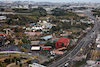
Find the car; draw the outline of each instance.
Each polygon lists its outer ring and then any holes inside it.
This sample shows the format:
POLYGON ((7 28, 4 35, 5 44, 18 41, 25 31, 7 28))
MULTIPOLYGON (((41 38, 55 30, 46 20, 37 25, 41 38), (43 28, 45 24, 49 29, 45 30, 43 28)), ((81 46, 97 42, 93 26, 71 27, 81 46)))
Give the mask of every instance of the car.
POLYGON ((69 64, 70 63, 65 63, 65 67, 67 67, 69 64))

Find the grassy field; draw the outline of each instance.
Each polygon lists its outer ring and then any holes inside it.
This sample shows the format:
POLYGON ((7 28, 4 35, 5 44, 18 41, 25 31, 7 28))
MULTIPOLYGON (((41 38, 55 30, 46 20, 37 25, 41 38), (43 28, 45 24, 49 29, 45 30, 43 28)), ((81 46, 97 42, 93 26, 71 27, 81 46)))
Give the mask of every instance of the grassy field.
POLYGON ((76 62, 74 66, 72 67, 79 67, 87 62, 84 60, 76 62))
POLYGON ((40 17, 39 19, 41 20, 45 20, 47 17, 56 18, 56 17, 52 15, 48 15, 44 17, 40 17))

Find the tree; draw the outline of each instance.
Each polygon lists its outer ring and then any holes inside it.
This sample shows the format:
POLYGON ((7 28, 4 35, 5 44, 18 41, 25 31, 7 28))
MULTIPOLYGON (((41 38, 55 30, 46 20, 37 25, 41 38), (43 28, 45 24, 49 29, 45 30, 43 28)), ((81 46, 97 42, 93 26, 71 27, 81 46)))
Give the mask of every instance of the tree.
POLYGON ((12 19, 8 19, 6 23, 9 25, 12 24, 12 19))
POLYGON ((55 40, 51 45, 54 50, 55 47, 55 40))
POLYGON ((22 41, 23 43, 27 43, 28 42, 26 38, 23 38, 22 41))
POLYGON ((28 47, 26 46, 23 48, 28 49, 28 47))
POLYGON ((30 59, 29 61, 27 61, 28 64, 32 64, 31 63, 30 59))
POLYGON ((35 8, 31 10, 32 15, 35 16, 39 17, 44 16, 48 15, 47 14, 46 10, 41 7, 37 8, 35 8))
POLYGON ((15 28, 15 32, 19 32, 19 29, 17 28, 15 28))
POLYGON ((52 10, 52 15, 57 16, 67 16, 65 15, 69 16, 73 16, 77 17, 77 14, 73 12, 66 10, 58 8, 56 8, 52 10))
POLYGON ((22 67, 22 63, 20 63, 20 67, 22 67))
POLYGON ((15 60, 20 62, 20 58, 15 58, 17 59, 15 60))
POLYGON ((9 59, 5 59, 4 62, 8 64, 10 63, 10 59, 8 58, 9 59))
POLYGON ((45 45, 46 46, 52 46, 52 48, 55 48, 55 40, 52 44, 49 40, 45 45))
POLYGON ((68 36, 69 39, 73 39, 74 37, 71 35, 68 36))
POLYGON ((62 26, 63 29, 67 29, 71 28, 71 23, 69 22, 65 22, 67 23, 63 23, 62 26))
POLYGON ((20 51, 24 52, 25 50, 25 48, 23 47, 21 47, 20 51))
POLYGON ((59 31, 60 29, 60 27, 58 26, 53 26, 50 31, 52 33, 55 31, 59 31))
POLYGON ((6 9, 2 8, 1 7, 1 11, 4 11, 6 9))
POLYGON ((15 32, 22 32, 23 31, 22 28, 15 28, 15 32))
POLYGON ((16 65, 18 65, 18 62, 16 60, 16 65))
POLYGON ((30 4, 29 7, 30 9, 32 6, 32 4, 30 4))
POLYGON ((44 45, 47 46, 51 46, 51 42, 49 41, 44 45))
POLYGON ((2 67, 3 65, 3 64, 0 60, 0 66, 2 67))
POLYGON ((15 62, 15 60, 16 59, 12 58, 12 62, 15 62))
POLYGON ((18 42, 18 46, 19 48, 22 44, 23 43, 18 42))
POLYGON ((13 58, 16 59, 16 57, 13 58))

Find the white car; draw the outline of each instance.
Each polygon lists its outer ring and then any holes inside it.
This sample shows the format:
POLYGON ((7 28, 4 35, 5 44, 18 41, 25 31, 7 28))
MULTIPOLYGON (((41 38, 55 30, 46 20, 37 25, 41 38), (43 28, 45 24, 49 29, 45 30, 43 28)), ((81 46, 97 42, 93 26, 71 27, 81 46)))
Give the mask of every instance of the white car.
POLYGON ((65 63, 65 67, 67 67, 69 64, 70 63, 65 63))

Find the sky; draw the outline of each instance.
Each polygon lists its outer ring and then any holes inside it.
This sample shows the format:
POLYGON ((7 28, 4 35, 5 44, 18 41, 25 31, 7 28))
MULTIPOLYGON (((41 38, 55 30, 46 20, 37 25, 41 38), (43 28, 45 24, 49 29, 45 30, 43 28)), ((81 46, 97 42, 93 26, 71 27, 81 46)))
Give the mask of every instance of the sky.
MULTIPOLYGON (((100 3, 100 0, 3 0, 5 1, 29 1, 42 2, 89 2, 96 3, 100 3)), ((2 0, 0 0, 1 2, 2 0)))

